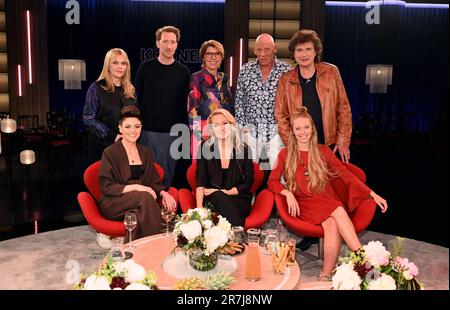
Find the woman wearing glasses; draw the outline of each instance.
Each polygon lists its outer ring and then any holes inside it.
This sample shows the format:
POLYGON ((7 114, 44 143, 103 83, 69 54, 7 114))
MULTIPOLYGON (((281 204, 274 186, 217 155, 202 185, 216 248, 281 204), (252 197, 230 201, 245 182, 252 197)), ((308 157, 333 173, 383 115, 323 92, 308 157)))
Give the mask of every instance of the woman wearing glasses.
POLYGON ((219 71, 222 62, 224 58, 224 48, 220 42, 213 40, 208 40, 203 43, 199 51, 202 62, 202 69, 191 76, 190 91, 188 98, 188 104, 189 124, 192 131, 193 129, 193 136, 191 140, 191 145, 194 159, 199 142, 202 138, 202 131, 211 112, 218 108, 222 108, 234 115, 234 104, 228 83, 228 76, 224 73, 219 71))

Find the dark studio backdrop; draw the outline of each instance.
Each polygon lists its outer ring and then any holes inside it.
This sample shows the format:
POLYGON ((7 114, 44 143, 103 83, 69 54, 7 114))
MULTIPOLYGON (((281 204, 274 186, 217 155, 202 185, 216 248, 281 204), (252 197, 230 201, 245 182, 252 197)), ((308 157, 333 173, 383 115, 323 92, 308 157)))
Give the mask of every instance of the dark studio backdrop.
MULTIPOLYGON (((417 9, 400 6, 381 6, 380 25, 369 25, 365 23, 366 7, 337 7, 327 6, 325 10, 324 60, 338 65, 351 104, 354 124, 351 148, 351 161, 363 168, 367 175, 367 182, 372 189, 388 200, 390 209, 384 216, 378 211, 369 229, 438 244, 448 247, 448 83, 448 9, 417 9), (365 81, 367 64, 393 64, 393 79, 385 94, 370 94, 365 81)), ((109 49, 119 47, 126 51, 131 61, 132 80, 141 61, 155 56, 155 30, 163 25, 173 25, 181 28, 181 39, 176 57, 194 72, 201 68, 197 50, 205 40, 214 39, 224 43, 225 3, 183 3, 118 0, 80 0, 80 25, 69 25, 65 22, 67 0, 47 0, 48 70, 49 110, 65 110, 79 120, 73 125, 80 131, 84 130, 80 120, 87 90, 90 84, 98 78, 103 65, 104 56, 109 49), (64 82, 58 80, 58 58, 86 60, 86 77, 81 90, 64 90, 64 82)), ((84 189, 82 178, 84 151, 79 143, 77 160, 73 160, 68 173, 64 164, 48 172, 48 176, 35 178, 35 208, 41 208, 42 218, 60 218, 67 212, 80 212, 75 194, 84 189), (60 188, 62 183, 65 187, 54 194, 53 186, 60 188)))
POLYGON ((381 113, 382 120, 386 120, 390 113, 407 113, 405 129, 424 131, 431 127, 432 115, 445 117, 448 113, 449 74, 448 69, 449 62, 448 25, 449 18, 448 9, 428 8, 412 8, 395 5, 380 6, 380 23, 368 25, 365 18, 369 10, 364 7, 346 7, 326 6, 326 26, 324 56, 326 60, 339 66, 351 104, 356 124, 360 116, 370 112, 381 113), (369 86, 365 84, 366 64, 393 64, 392 85, 388 86, 387 94, 377 95, 369 93, 369 86))
POLYGON ((367 183, 378 193, 388 200, 390 208, 386 214, 377 213, 370 227, 374 230, 431 242, 448 246, 448 138, 449 44, 448 9, 424 8, 411 8, 395 5, 387 5, 380 8, 380 24, 367 25, 365 18, 368 11, 365 7, 341 7, 327 6, 324 42, 324 60, 335 64, 339 67, 353 112, 352 161, 365 169, 368 178, 367 183), (392 85, 388 85, 386 94, 369 94, 369 85, 364 85, 367 64, 393 64, 392 85))
POLYGON ((224 3, 188 3, 154 2, 119 0, 80 0, 80 25, 68 25, 64 19, 68 11, 65 7, 67 0, 48 0, 48 52, 49 74, 49 90, 50 110, 59 110, 66 109, 74 113, 76 117, 80 116, 83 108, 86 92, 90 84, 97 79, 101 71, 105 54, 109 49, 117 47, 124 49, 130 58, 133 81, 137 69, 141 61, 156 57, 155 32, 158 28, 167 25, 173 25, 181 29, 181 40, 178 47, 176 58, 189 67, 192 72, 199 71, 201 63, 199 59, 198 50, 205 40, 214 39, 223 43, 224 35, 224 3), (63 58, 74 59, 84 59, 86 63, 86 81, 82 83, 82 90, 64 90, 63 81, 58 81, 58 60, 63 58))

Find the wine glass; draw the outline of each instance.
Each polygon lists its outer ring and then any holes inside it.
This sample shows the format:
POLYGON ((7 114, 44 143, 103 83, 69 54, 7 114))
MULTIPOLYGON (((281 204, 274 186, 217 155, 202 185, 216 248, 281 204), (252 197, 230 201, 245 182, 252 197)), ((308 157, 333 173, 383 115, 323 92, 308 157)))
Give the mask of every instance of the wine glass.
POLYGON ((137 224, 137 218, 135 213, 133 212, 128 212, 130 213, 126 213, 124 219, 124 224, 126 228, 129 233, 129 240, 128 247, 128 251, 125 252, 125 258, 128 259, 132 257, 133 257, 131 243, 132 239, 131 236, 131 232, 136 228, 137 224))
POLYGON ((163 207, 161 210, 161 213, 162 217, 166 224, 166 231, 165 236, 169 236, 169 222, 175 217, 175 213, 172 209, 163 207))

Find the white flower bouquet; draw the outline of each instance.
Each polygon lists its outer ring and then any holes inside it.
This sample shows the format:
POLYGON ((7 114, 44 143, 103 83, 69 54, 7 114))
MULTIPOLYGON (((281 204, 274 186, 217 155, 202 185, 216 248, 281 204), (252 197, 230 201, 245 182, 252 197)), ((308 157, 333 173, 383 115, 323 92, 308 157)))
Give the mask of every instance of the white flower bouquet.
POLYGON ((158 289, 156 285, 157 277, 154 272, 147 273, 143 267, 131 259, 123 261, 115 262, 112 259, 108 254, 107 260, 100 270, 87 276, 82 276, 80 282, 75 287, 75 289, 94 290, 109 290, 113 289, 136 290, 147 290, 158 289))
MULTIPOLYGON (((334 289, 341 290, 418 290, 423 289, 423 285, 416 279, 419 270, 415 264, 406 258, 403 258, 398 255, 393 255, 378 241, 371 241, 356 252, 350 252, 346 257, 340 258, 341 264, 336 267, 332 280, 334 289)), ((398 253, 401 251, 401 239, 399 239, 394 251, 398 253)))
POLYGON ((218 250, 225 246, 228 242, 231 235, 231 224, 223 217, 206 208, 191 209, 186 213, 181 215, 175 225, 173 233, 178 247, 184 250, 190 257, 191 266, 198 270, 209 270, 215 267, 217 263, 217 254, 218 250))

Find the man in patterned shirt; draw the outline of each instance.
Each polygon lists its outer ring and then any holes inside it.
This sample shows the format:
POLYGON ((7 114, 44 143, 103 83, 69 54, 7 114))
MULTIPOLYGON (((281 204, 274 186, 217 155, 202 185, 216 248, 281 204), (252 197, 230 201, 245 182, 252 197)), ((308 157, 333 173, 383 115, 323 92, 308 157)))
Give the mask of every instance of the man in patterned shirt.
POLYGON ((267 159, 261 157, 261 153, 264 146, 269 161, 270 168, 266 163, 261 167, 266 170, 271 170, 280 151, 283 145, 278 135, 274 115, 275 95, 279 77, 284 73, 292 69, 291 65, 278 60, 276 57, 277 47, 271 35, 264 33, 257 37, 254 48, 254 54, 257 58, 257 61, 252 61, 244 65, 241 70, 238 79, 235 100, 235 113, 237 123, 244 128, 245 135, 244 140, 252 150, 253 160, 257 162, 261 159, 267 159))

